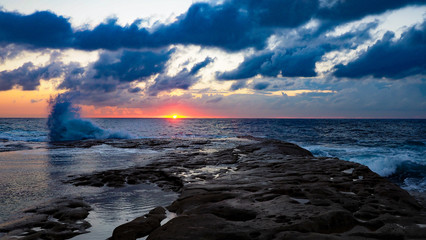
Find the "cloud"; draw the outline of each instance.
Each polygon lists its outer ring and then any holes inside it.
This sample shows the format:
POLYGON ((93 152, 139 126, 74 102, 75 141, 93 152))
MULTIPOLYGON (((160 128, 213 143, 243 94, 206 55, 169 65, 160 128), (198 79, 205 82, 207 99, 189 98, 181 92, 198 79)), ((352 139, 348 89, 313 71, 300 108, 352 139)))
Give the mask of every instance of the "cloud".
POLYGON ((291 29, 304 25, 312 19, 320 19, 323 30, 342 23, 358 19, 371 14, 376 14, 414 4, 426 4, 426 0, 376 0, 373 5, 369 0, 332 0, 329 4, 323 0, 266 0, 262 1, 252 0, 228 0, 218 4, 208 3, 195 3, 183 14, 177 17, 175 22, 168 24, 156 24, 150 28, 140 27, 142 19, 125 26, 117 25, 117 19, 109 19, 91 29, 73 29, 68 19, 47 11, 39 11, 28 15, 24 15, 14 12, 0 11, 0 45, 5 46, 9 44, 22 44, 34 48, 72 48, 84 50, 116 50, 124 48, 136 49, 165 47, 175 44, 193 44, 208 47, 217 47, 229 51, 236 51, 248 48, 263 49, 266 45, 266 41, 279 28, 291 29))
POLYGON ((123 82, 131 82, 137 80, 143 80, 152 75, 163 71, 165 67, 165 63, 168 61, 169 57, 173 52, 173 50, 156 52, 150 51, 133 51, 125 50, 117 56, 117 53, 104 52, 100 57, 98 61, 93 64, 93 68, 96 72, 93 78, 106 78, 111 77, 123 82))
POLYGON ((297 27, 309 21, 316 13, 319 7, 319 2, 316 0, 266 0, 262 1, 254 0, 248 0, 238 1, 234 0, 232 4, 241 4, 240 8, 246 9, 248 12, 251 18, 258 22, 259 25, 265 27, 284 27, 288 28, 293 27, 297 27))
POLYGON ((234 83, 233 83, 230 88, 230 90, 235 91, 243 88, 246 87, 246 81, 238 81, 234 83))
POLYGON ((124 51, 110 52, 103 52, 97 61, 91 64, 88 68, 84 68, 77 64, 70 66, 64 79, 59 88, 83 92, 94 92, 103 93, 112 92, 123 86, 129 87, 129 83, 136 81, 142 82, 153 75, 164 71, 165 65, 173 51, 174 50, 146 51, 142 51, 122 50, 124 51))
POLYGON ((355 60, 345 65, 340 64, 335 67, 338 70, 334 73, 337 77, 360 78, 370 75, 379 78, 385 77, 394 79, 403 78, 408 76, 426 73, 426 22, 424 22, 419 26, 415 26, 408 29, 398 40, 394 41, 394 34, 390 32, 386 33, 383 38, 370 47, 355 60))
POLYGON ((316 63, 320 60, 325 53, 334 50, 345 48, 353 48, 366 40, 371 38, 369 31, 377 27, 378 25, 377 21, 361 24, 347 33, 337 36, 330 36, 323 34, 317 36, 313 34, 315 30, 301 29, 291 36, 287 36, 287 40, 282 46, 278 45, 275 49, 271 50, 260 51, 248 57, 234 70, 217 74, 218 80, 237 80, 250 78, 260 74, 264 77, 276 77, 279 75, 286 77, 313 77, 317 75, 315 71, 316 67, 316 63))
POLYGON ((318 34, 329 30, 338 25, 352 21, 361 19, 364 17, 371 15, 380 14, 385 12, 391 10, 402 8, 406 6, 415 5, 422 5, 426 4, 426 0, 375 0, 373 4, 370 0, 319 0, 322 2, 321 6, 316 14, 316 18, 317 18, 321 21, 320 25, 318 29, 318 34))
MULTIPOLYGON (((426 106, 426 80, 412 79, 401 81, 379 80, 370 78, 363 81, 354 81, 344 80, 336 82, 332 85, 327 85, 332 92, 316 92, 304 93, 293 96, 275 95, 270 95, 257 93, 253 94, 233 94, 226 96, 222 96, 221 101, 216 104, 212 105, 207 104, 209 100, 218 97, 218 95, 196 99, 186 104, 198 109, 209 109, 209 113, 214 116, 241 117, 345 117, 352 118, 365 117, 374 118, 381 117, 416 118, 422 118, 426 117, 424 110, 426 106)), ((306 87, 301 86, 302 89, 309 89, 306 87)), ((177 98, 173 101, 179 101, 177 98)))
MULTIPOLYGON (((93 28, 72 28, 67 18, 47 11, 37 12, 27 15, 0 10, 0 62, 15 57, 22 50, 61 49, 100 50, 99 59, 86 67, 76 63, 63 64, 58 57, 42 67, 29 62, 16 69, 0 72, 0 90, 7 90, 19 85, 25 90, 34 90, 40 85, 40 79, 65 78, 58 88, 79 94, 80 103, 99 106, 143 106, 154 99, 172 101, 180 98, 167 96, 163 98, 160 92, 176 89, 188 90, 204 76, 210 75, 202 71, 214 60, 209 57, 193 65, 188 63, 181 65, 174 76, 167 75, 173 54, 173 44, 198 45, 202 48, 211 48, 207 52, 221 52, 221 56, 238 51, 235 55, 247 54, 244 60, 236 69, 216 74, 218 80, 238 80, 230 86, 233 91, 246 87, 258 90, 277 91, 274 81, 295 83, 294 89, 315 89, 312 78, 317 76, 317 64, 327 53, 356 48, 367 41, 374 40, 369 31, 378 27, 378 22, 363 23, 343 34, 327 32, 337 25, 413 4, 426 4, 426 0, 413 1, 379 0, 373 4, 369 1, 341 0, 227 0, 205 3, 195 3, 183 14, 177 17, 175 22, 144 28, 140 19, 126 26, 119 25, 116 19, 108 19, 93 28), (305 78, 312 80, 311 88, 297 88, 305 78), (253 84, 248 79, 259 75, 264 78, 253 84)), ((235 109, 239 109, 235 116, 249 114, 254 109, 262 116, 269 116, 271 112, 285 116, 286 111, 296 114, 302 108, 317 116, 325 116, 327 112, 321 113, 321 108, 338 117, 338 110, 352 109, 354 113, 382 104, 388 93, 395 94, 397 84, 389 91, 374 86, 367 97, 361 90, 372 85, 351 87, 349 83, 342 91, 325 94, 319 93, 301 94, 297 96, 264 96, 261 91, 254 94, 225 96, 217 95, 206 97, 200 107, 229 107, 230 114, 235 109), (381 99, 372 98, 377 92, 381 99)), ((336 66, 335 77, 364 78, 370 75, 375 77, 400 78, 418 74, 425 74, 425 64, 421 57, 425 55, 425 24, 410 29, 395 41, 392 34, 388 34, 349 64, 336 66)), ((402 109, 416 99, 424 101, 417 91, 416 96, 404 103, 399 103, 402 109)), ((189 93, 184 95, 187 102, 196 102, 189 93)), ((333 86, 347 80, 323 84, 333 86)), ((424 82, 412 86, 424 88, 424 82)), ((219 69, 220 63, 208 70, 219 69)), ((401 82, 400 87, 412 90, 401 82)), ((392 106, 385 105, 387 110, 392 111, 392 106)), ((330 69, 335 64, 330 60, 330 69)))
POLYGON ((128 91, 130 93, 137 93, 141 91, 142 91, 142 89, 138 87, 134 87, 136 88, 129 88, 128 91))
POLYGON ((214 61, 215 60, 209 57, 208 57, 203 61, 198 63, 193 66, 190 72, 191 75, 194 75, 198 73, 202 68, 206 67, 206 66, 214 61))
POLYGON ((334 23, 339 24, 343 22, 360 19, 368 15, 377 14, 383 13, 383 12, 404 7, 408 5, 419 5, 426 4, 426 0, 375 0, 374 3, 369 0, 331 0, 329 5, 324 7, 320 8, 317 14, 318 18, 325 20, 333 21, 334 23))
POLYGON ((37 103, 43 101, 43 99, 31 99, 30 102, 33 103, 37 103))
POLYGON ((9 44, 10 45, 0 47, 0 63, 2 63, 6 61, 4 60, 12 59, 18 56, 25 48, 19 45, 9 44))
POLYGON ((208 104, 214 104, 219 102, 224 98, 222 97, 217 97, 210 99, 205 102, 208 104))
POLYGON ((78 93, 80 102, 85 104, 94 105, 119 105, 125 103, 130 103, 135 95, 144 91, 141 87, 135 87, 135 83, 145 82, 149 79, 154 81, 153 85, 147 84, 150 88, 144 89, 151 95, 155 95, 164 90, 179 89, 187 89, 199 80, 198 72, 214 60, 208 57, 202 61, 195 64, 190 68, 183 68, 179 73, 174 76, 167 75, 166 66, 171 54, 175 53, 173 48, 169 50, 145 51, 124 50, 111 52, 107 51, 101 53, 98 60, 84 67, 77 63, 72 63, 66 66, 64 72, 64 80, 58 87, 68 91, 78 93))
POLYGON ((0 11, 0 46, 4 46, 12 43, 15 44, 20 44, 27 45, 34 48, 62 48, 70 46, 73 35, 73 31, 69 22, 69 20, 63 17, 47 11, 42 11, 27 15, 22 15, 18 13, 0 11))
POLYGON ((208 57, 205 60, 196 64, 189 70, 186 67, 174 76, 169 76, 165 74, 162 74, 155 79, 155 83, 149 88, 150 95, 154 96, 158 94, 158 93, 162 91, 176 89, 180 89, 187 90, 191 86, 196 83, 199 79, 197 75, 200 70, 205 67, 214 60, 208 57))
POLYGON ((21 86, 25 90, 35 90, 39 85, 41 79, 48 80, 53 78, 57 78, 61 76, 64 70, 61 62, 54 62, 42 67, 36 67, 32 62, 27 62, 20 67, 16 69, 9 71, 0 71, 0 90, 2 91, 11 89, 15 86, 21 86))
POLYGON ((164 25, 156 28, 152 35, 157 44, 161 44, 165 45, 174 43, 187 44, 193 44, 211 47, 217 47, 231 51, 245 49, 243 48, 254 47, 260 49, 265 46, 265 41, 272 31, 265 29, 257 28, 257 23, 251 19, 249 15, 240 9, 234 2, 226 1, 225 3, 217 5, 211 5, 207 3, 196 3, 192 5, 186 13, 178 17, 177 21, 169 25, 164 25))
POLYGON ((263 90, 267 88, 270 84, 269 82, 261 82, 254 84, 253 89, 258 90, 263 90))
POLYGON ((80 30, 75 32, 75 36, 74 47, 79 49, 88 50, 106 49, 109 50, 117 50, 121 48, 134 48, 134 49, 153 46, 153 42, 149 42, 150 35, 147 29, 138 27, 140 20, 138 20, 129 25, 123 27, 117 24, 117 19, 107 19, 105 23, 100 24, 91 30, 80 30))

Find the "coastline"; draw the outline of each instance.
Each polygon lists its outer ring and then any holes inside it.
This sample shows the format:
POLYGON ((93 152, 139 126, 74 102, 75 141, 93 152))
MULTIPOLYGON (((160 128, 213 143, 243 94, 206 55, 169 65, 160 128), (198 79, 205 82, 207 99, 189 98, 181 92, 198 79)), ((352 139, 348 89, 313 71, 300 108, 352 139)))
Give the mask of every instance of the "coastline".
MULTIPOLYGON (((412 197, 404 190, 359 164, 332 158, 315 157, 308 151, 296 145, 280 141, 247 137, 246 138, 222 140, 221 144, 213 143, 208 139, 192 140, 172 139, 114 140, 92 140, 55 144, 51 146, 60 148, 89 147, 101 144, 109 144, 121 148, 134 148, 171 149, 170 153, 159 158, 146 166, 106 171, 70 177, 65 183, 80 186, 86 186, 120 188, 121 186, 149 182, 156 184, 165 190, 180 193, 178 199, 168 206, 160 206, 178 215, 165 224, 160 224, 167 212, 160 210, 142 217, 135 226, 147 225, 147 221, 155 222, 155 227, 150 230, 148 239, 167 239, 171 236, 175 239, 196 239, 202 237, 209 239, 301 239, 348 239, 419 238, 426 235, 425 209, 412 197)), ((19 229, 27 234, 25 239, 37 239, 35 234, 45 234, 50 230, 38 225, 36 233, 27 231, 37 225, 37 221, 29 222, 24 224, 0 225, 0 231, 9 233, 0 239, 9 239, 19 229)), ((112 239, 134 239, 144 236, 136 235, 133 225, 129 223, 123 232, 111 230, 112 239)), ((75 222, 84 221, 85 217, 81 216, 75 222)))

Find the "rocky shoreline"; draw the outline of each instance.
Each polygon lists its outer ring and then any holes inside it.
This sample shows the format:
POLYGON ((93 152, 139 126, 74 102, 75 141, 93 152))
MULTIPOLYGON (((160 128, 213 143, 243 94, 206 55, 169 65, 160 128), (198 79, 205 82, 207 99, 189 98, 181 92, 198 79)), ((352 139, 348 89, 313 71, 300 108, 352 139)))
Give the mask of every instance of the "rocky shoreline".
MULTIPOLYGON (((332 158, 315 157, 308 151, 296 145, 280 141, 246 137, 241 139, 227 140, 220 147, 209 139, 191 140, 176 139, 170 140, 96 140, 53 144, 51 148, 62 147, 89 147, 101 144, 107 144, 121 148, 139 148, 168 149, 172 150, 145 166, 99 172, 70 177, 63 182, 77 186, 111 187, 115 188, 146 182, 154 183, 167 191, 174 191, 180 194, 179 198, 169 206, 160 206, 149 213, 111 230, 111 239, 134 239, 148 236, 147 239, 324 239, 426 239, 426 214, 424 206, 404 190, 359 164, 332 158), (165 219, 168 211, 177 214, 173 219, 165 219)), ((20 239, 63 239, 72 237, 70 233, 83 234, 90 225, 84 220, 90 207, 81 200, 69 199, 53 204, 55 211, 40 207, 33 209, 33 221, 28 220, 0 225, 0 232, 6 233, 1 239, 12 239, 20 232, 20 239), (62 220, 58 211, 64 212, 62 218, 65 225, 62 236, 57 234, 51 222, 62 220), (79 207, 73 202, 80 202, 79 207)))

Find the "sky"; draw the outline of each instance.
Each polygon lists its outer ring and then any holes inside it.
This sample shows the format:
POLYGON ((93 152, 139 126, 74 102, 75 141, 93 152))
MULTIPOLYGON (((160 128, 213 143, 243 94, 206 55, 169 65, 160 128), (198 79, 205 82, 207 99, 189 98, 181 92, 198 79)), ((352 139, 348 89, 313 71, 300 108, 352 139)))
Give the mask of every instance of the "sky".
POLYGON ((223 0, 219 1, 171 0, 73 0, 0 0, 0 117, 48 117, 49 103, 59 94, 66 95, 80 108, 84 117, 167 117, 175 115, 182 117, 233 118, 426 118, 426 0, 223 0))

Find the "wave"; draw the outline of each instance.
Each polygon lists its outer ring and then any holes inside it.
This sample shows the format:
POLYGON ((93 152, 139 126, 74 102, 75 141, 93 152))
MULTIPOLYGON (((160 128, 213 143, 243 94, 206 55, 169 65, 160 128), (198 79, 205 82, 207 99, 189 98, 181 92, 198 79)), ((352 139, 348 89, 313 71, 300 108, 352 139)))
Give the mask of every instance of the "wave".
POLYGON ((15 141, 35 142, 44 142, 47 140, 47 136, 45 132, 37 131, 32 131, 34 132, 29 131, 25 131, 13 130, 15 131, 3 132, 0 131, 0 140, 15 141))
POLYGON ((92 122, 81 118, 80 115, 80 108, 76 106, 72 103, 73 95, 65 93, 64 94, 60 94, 55 98, 50 100, 49 105, 51 110, 47 121, 48 131, 49 129, 48 137, 50 141, 65 141, 91 139, 124 139, 131 138, 130 134, 122 132, 113 132, 101 128, 92 122))
POLYGON ((339 157, 340 159, 359 163, 368 167, 374 172, 375 172, 382 176, 387 178, 408 190, 426 191, 426 162, 424 162, 422 157, 424 152, 418 149, 406 148, 406 146, 402 145, 398 148, 368 147, 351 146, 332 146, 314 145, 304 147, 311 151, 316 156, 335 157, 339 157))
POLYGON ((408 161, 404 161, 398 165, 394 173, 387 177, 392 181, 402 186, 408 190, 413 190, 422 192, 426 191, 426 165, 419 164, 412 162, 408 161))

